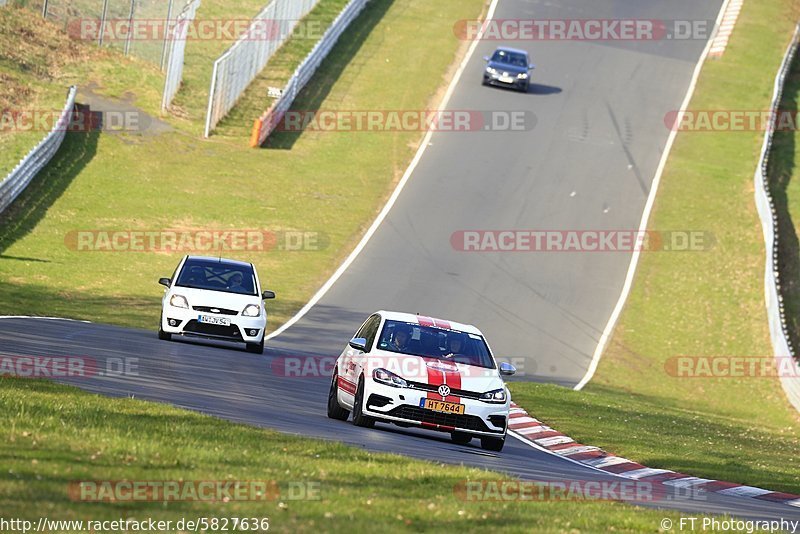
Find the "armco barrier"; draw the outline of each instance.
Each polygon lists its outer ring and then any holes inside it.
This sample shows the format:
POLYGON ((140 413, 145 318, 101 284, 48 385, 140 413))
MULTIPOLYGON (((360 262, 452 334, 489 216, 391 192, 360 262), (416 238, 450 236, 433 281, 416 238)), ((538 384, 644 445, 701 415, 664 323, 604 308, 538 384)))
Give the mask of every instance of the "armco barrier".
POLYGON ((261 145, 278 124, 299 93, 312 77, 314 73, 352 21, 356 19, 369 0, 351 0, 338 16, 300 66, 296 70, 283 90, 281 95, 262 116, 255 120, 250 142, 250 147, 257 147, 261 145))
MULTIPOLYGON (((765 294, 770 332, 775 358, 795 357, 787 331, 787 325, 785 317, 785 310, 780 292, 780 274, 778 268, 778 219, 769 189, 768 178, 769 155, 771 150, 774 133, 774 119, 779 108, 785 80, 791 66, 793 58, 797 50, 800 37, 800 25, 798 25, 775 81, 771 109, 773 120, 765 135, 758 167, 755 173, 755 200, 763 231, 766 247, 765 282, 765 294)), ((781 383, 789 401, 800 412, 800 372, 782 373, 781 383)), ((795 359, 795 366, 800 367, 795 359)))
POLYGON ((233 107, 249 85, 264 68, 272 56, 292 34, 298 22, 309 13, 320 0, 273 0, 252 21, 247 31, 214 62, 212 74, 204 135, 208 138, 211 132, 233 107))
POLYGON ((0 214, 6 209, 28 185, 40 170, 50 161, 61 145, 71 118, 74 105, 77 88, 73 85, 69 90, 66 103, 57 122, 49 133, 19 163, 0 184, 0 214))
POLYGON ((179 89, 182 81, 186 43, 189 27, 193 22, 200 4, 200 0, 189 0, 181 11, 169 33, 168 50, 165 83, 162 99, 162 110, 168 109, 179 89))

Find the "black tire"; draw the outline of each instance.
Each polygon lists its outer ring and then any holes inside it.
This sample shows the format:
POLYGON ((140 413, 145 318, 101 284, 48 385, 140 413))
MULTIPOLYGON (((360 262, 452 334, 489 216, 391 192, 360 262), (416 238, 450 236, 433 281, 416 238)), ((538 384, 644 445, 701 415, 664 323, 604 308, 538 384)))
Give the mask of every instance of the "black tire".
POLYGON ((359 381, 354 401, 353 414, 353 424, 360 427, 370 428, 374 426, 375 420, 371 417, 364 415, 362 411, 364 402, 363 398, 364 392, 364 380, 362 375, 359 381))
POLYGON ((466 445, 470 443, 472 439, 472 435, 467 433, 458 431, 451 432, 451 440, 455 443, 461 445, 466 445))
POLYGON ((488 437, 481 437, 481 446, 483 449, 496 452, 500 452, 503 448, 505 440, 505 437, 500 438, 488 437))
POLYGON ((246 343, 246 351, 250 353, 263 354, 264 346, 264 341, 263 336, 261 342, 257 343, 246 343))
POLYGON ((171 341, 173 335, 162 330, 161 326, 163 318, 163 316, 160 316, 159 320, 158 335, 158 339, 167 341, 171 341))
POLYGON ((338 375, 334 372, 328 396, 327 409, 327 416, 332 419, 343 421, 347 420, 349 415, 349 411, 341 407, 338 402, 337 397, 338 383, 337 385, 338 375))

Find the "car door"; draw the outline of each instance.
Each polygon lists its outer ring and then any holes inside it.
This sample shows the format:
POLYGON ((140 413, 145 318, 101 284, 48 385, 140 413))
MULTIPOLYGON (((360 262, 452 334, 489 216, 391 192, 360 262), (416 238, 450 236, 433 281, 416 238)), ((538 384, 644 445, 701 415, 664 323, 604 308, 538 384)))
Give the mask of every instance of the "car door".
POLYGON ((340 375, 344 380, 340 382, 341 401, 352 407, 359 378, 366 367, 366 358, 373 345, 381 319, 380 315, 374 314, 367 319, 362 326, 353 337, 356 338, 363 338, 367 340, 366 349, 366 353, 352 347, 348 345, 344 353, 342 361, 342 369, 340 369, 340 375))

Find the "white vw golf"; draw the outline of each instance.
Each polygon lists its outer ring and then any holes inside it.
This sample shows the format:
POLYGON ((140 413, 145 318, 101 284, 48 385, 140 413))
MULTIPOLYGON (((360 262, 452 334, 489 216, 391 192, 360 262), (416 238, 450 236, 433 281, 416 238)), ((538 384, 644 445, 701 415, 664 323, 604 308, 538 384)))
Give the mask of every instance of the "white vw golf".
POLYGON ((173 334, 245 343, 247 352, 263 353, 267 313, 261 300, 275 298, 274 292, 268 290, 263 292, 254 266, 250 263, 221 258, 185 256, 179 264, 172 278, 160 278, 159 283, 167 287, 162 300, 162 310, 158 334, 161 340, 170 340, 173 334))
POLYGON ((370 427, 376 422, 385 422, 407 427, 416 426, 450 433, 453 442, 466 445, 476 436, 485 450, 500 451, 505 442, 510 406, 510 394, 501 376, 514 374, 514 367, 506 363, 497 364, 481 332, 473 326, 406 313, 378 311, 367 319, 338 358, 334 369, 328 396, 327 413, 331 419, 346 420, 352 410, 354 425, 370 427))

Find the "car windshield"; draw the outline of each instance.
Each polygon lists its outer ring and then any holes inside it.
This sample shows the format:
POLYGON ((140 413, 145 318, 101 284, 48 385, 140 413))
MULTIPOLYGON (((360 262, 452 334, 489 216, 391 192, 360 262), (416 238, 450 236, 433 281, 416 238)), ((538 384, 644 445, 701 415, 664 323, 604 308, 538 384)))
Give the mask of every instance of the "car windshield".
POLYGON ((495 363, 482 336, 471 333, 467 333, 454 330, 444 329, 399 321, 387 320, 384 325, 377 347, 382 350, 403 354, 427 357, 486 368, 496 368, 495 363))
POLYGON ((176 285, 182 287, 201 289, 254 296, 257 295, 257 291, 254 272, 252 266, 213 260, 187 259, 178 277, 176 285))
POLYGON ((492 62, 501 63, 517 67, 528 68, 528 60, 524 54, 502 50, 497 50, 494 54, 491 59, 492 62))

